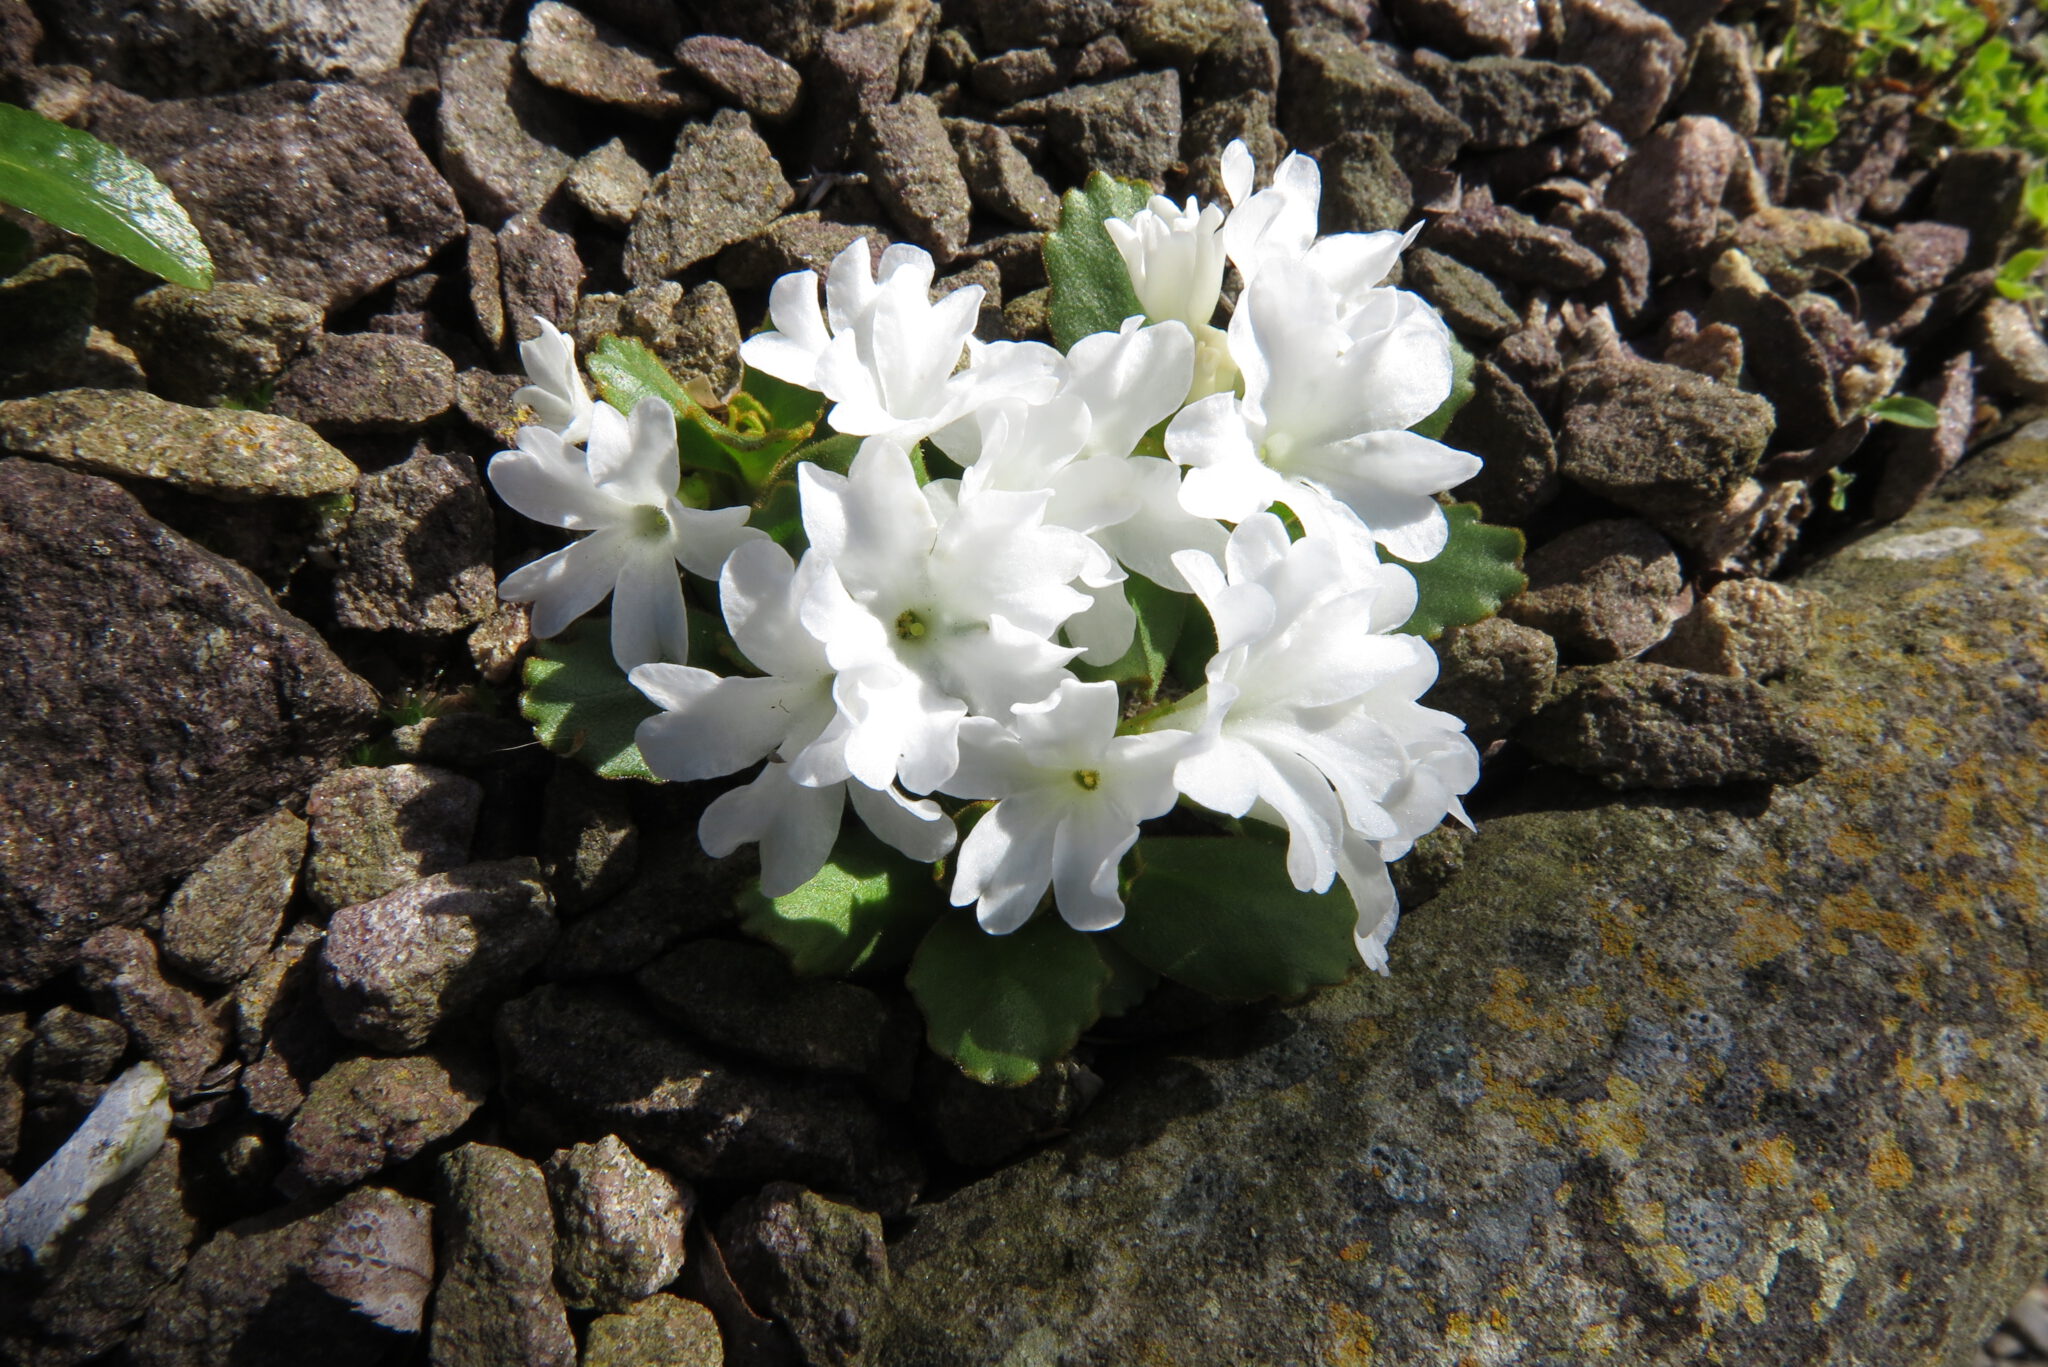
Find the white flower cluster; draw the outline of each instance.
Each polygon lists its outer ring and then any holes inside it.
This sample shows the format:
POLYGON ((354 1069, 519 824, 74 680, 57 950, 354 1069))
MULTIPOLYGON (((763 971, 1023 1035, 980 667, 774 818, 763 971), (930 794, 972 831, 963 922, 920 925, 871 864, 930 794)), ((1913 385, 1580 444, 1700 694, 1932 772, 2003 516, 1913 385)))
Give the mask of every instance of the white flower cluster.
POLYGON ((533 603, 535 634, 549 636, 611 594, 614 655, 659 711, 635 737, 649 768, 674 781, 759 771, 704 812, 699 837, 713 856, 758 841, 764 894, 781 895, 808 881, 830 856, 848 801, 875 835, 922 862, 945 856, 958 838, 942 796, 988 802, 954 858, 950 897, 996 934, 1026 923, 1050 887, 1061 916, 1084 931, 1114 926, 1123 915, 1117 872, 1141 827, 1184 797, 1215 812, 1285 825, 1293 884, 1321 892, 1340 879, 1356 905, 1359 952, 1380 970, 1397 909, 1385 865, 1459 806, 1479 767, 1459 720, 1417 703, 1436 675, 1434 652, 1400 628, 1416 606, 1416 580, 1376 550, 1425 561, 1449 534, 1435 495, 1473 476, 1478 460, 1408 430, 1443 404, 1453 386, 1449 332, 1428 304, 1383 282, 1407 240, 1395 232, 1317 236, 1318 168, 1297 154, 1256 194, 1250 154, 1234 143, 1223 160, 1231 211, 1155 199, 1129 221, 1107 224, 1144 312, 1061 353, 1037 343, 984 343, 971 336, 982 291, 968 286, 931 302, 932 258, 913 247, 852 245, 832 263, 822 293, 808 270, 775 282, 769 330, 743 345, 749 367, 825 395, 832 430, 864 439, 846 474, 798 465, 804 549, 798 558, 747 525, 747 508, 696 509, 679 502, 674 416, 653 398, 626 415, 586 397, 567 342, 551 328, 524 349, 533 385, 519 395, 542 418, 489 468, 499 494, 526 516, 589 535, 506 578, 504 597, 533 603), (1134 639, 1128 575, 1198 598, 1215 625, 1216 649, 1200 688, 1131 718, 1114 682, 1082 682, 1070 666, 1115 662, 1134 639), (717 581, 726 630, 756 674, 722 674, 690 665, 680 568, 717 581), (922 483, 914 452, 928 441, 962 472, 922 483), (1245 283, 1225 328, 1214 327, 1227 260, 1245 283))

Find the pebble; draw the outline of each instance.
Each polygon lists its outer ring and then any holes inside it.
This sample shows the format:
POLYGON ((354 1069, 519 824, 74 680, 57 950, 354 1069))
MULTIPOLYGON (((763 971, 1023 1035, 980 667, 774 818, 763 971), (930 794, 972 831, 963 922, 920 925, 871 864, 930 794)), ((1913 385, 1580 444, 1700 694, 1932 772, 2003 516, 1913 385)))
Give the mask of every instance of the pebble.
POLYGON ((1561 60, 1590 68, 1613 94, 1602 118, 1628 138, 1640 138, 1650 131, 1671 95, 1685 64, 1687 45, 1669 23, 1634 0, 1562 0, 1563 32, 1557 55, 1561 60))
POLYGON ((1061 201, 1004 130, 992 125, 964 119, 951 119, 944 123, 957 154, 966 189, 974 206, 1022 227, 1044 231, 1057 227, 1061 201))
POLYGON ((714 1313, 701 1304, 672 1295, 656 1294, 634 1304, 622 1313, 598 1316, 587 1329, 581 1367, 643 1367, 657 1363, 665 1367, 723 1367, 728 1358, 714 1313))
POLYGON ((658 176, 631 227, 624 265, 627 277, 639 286, 678 276, 689 267, 761 231, 793 202, 794 195, 773 155, 743 112, 721 109, 708 123, 685 125, 669 167, 658 176))
POLYGON ((164 909, 160 938, 164 954, 175 966, 213 984, 232 984, 242 977, 271 949, 295 890, 308 841, 306 824, 287 809, 280 809, 221 850, 184 881, 164 909))
POLYGON ((518 45, 501 39, 477 38, 454 44, 442 63, 438 132, 441 165, 467 209, 486 227, 494 228, 520 211, 540 208, 552 196, 572 167, 580 138, 568 113, 518 64, 518 45))
POLYGON ((1668 275, 1698 264, 1723 234, 1722 205, 1746 152, 1740 136, 1717 119, 1687 114, 1637 142, 1627 161, 1615 173, 1606 195, 1606 206, 1628 218, 1642 231, 1658 274, 1668 275))
POLYGON ((761 48, 738 39, 712 34, 700 34, 683 39, 675 48, 675 61, 686 76, 765 123, 780 124, 794 116, 802 97, 802 79, 797 69, 761 48))
POLYGON ((623 140, 616 137, 575 161, 565 180, 570 195, 598 224, 617 229, 628 227, 652 185, 653 177, 627 149, 623 140))
POLYGON ((1529 586, 1503 609, 1515 621, 1548 633, 1565 650, 1583 661, 1604 662, 1636 657, 1662 640, 1693 604, 1673 545, 1645 523, 1633 520, 1607 519, 1580 524, 1530 553, 1525 563, 1529 586))
POLYGON ((4 338, 0 338, 0 376, 14 376, 49 366, 54 359, 82 350, 92 330, 97 291, 92 273, 86 262, 73 255, 57 254, 41 257, 0 284, 0 315, 17 321, 4 338))
POLYGON ((1608 360, 1578 367, 1568 374, 1565 416, 1558 442, 1560 472, 1568 479, 1663 526, 1723 505, 1756 466, 1775 426, 1772 406, 1762 398, 1707 379, 1691 371, 1644 361, 1608 360))
POLYGON ((430 1348, 435 1367, 489 1367, 517 1362, 522 1367, 576 1367, 576 1349, 563 1303, 552 1278, 553 1222, 540 1167, 505 1149, 472 1142, 442 1156, 438 1164, 438 1196, 435 1209, 439 1235, 441 1276, 432 1307, 430 1348))
POLYGON ((1526 146, 1550 135, 1570 130, 1599 117, 1611 98, 1606 86, 1588 67, 1500 55, 1453 62, 1425 49, 1414 54, 1413 74, 1447 110, 1470 129, 1469 150, 1482 151, 1526 146))
POLYGON ((325 913, 380 897, 425 877, 465 864, 483 794, 475 780, 420 764, 383 767, 350 767, 328 775, 313 787, 306 804, 312 847, 306 868, 306 892, 313 905, 325 913))
POLYGON ((297 358, 322 330, 322 312, 312 304, 251 285, 219 281, 207 292, 166 283, 137 297, 126 334, 148 372, 153 386, 171 400, 201 406, 217 405, 226 398, 247 402, 297 358))
POLYGON ((423 452, 364 477, 357 491, 354 511, 338 542, 332 591, 336 620, 346 628, 370 631, 397 631, 426 639, 463 631, 485 620, 497 606, 496 579, 492 566, 495 527, 488 498, 470 457, 423 452))
POLYGON ((558 1150, 544 1166, 555 1222, 555 1278, 569 1307, 619 1312, 674 1281, 684 1261, 684 1230, 696 1203, 693 1192, 639 1159, 616 1135, 558 1150))
POLYGON ((862 1320, 871 1313, 889 1286, 889 1269, 880 1220, 873 1213, 837 1203, 790 1182, 774 1182, 732 1208, 719 1225, 719 1243, 733 1278, 753 1305, 771 1313, 787 1327, 807 1362, 849 1362, 860 1350, 862 1320))
POLYGON ((400 1057, 360 1057, 336 1064, 314 1081, 287 1134, 291 1158, 288 1175, 299 1187, 326 1188, 351 1186, 392 1165, 406 1161, 461 1128, 483 1103, 489 1083, 488 1075, 455 1055, 417 1055, 400 1057))
POLYGON ((1540 706, 1555 679, 1558 663, 1558 644, 1544 632, 1505 617, 1492 617, 1470 625, 1451 628, 1435 643, 1441 669, 1436 682, 1423 698, 1423 705, 1448 711, 1464 720, 1474 743, 1483 746, 1503 737, 1540 706))
POLYGON ((496 243, 508 341, 527 341, 540 336, 539 317, 565 329, 574 319, 586 271, 572 236, 544 223, 539 215, 529 212, 515 216, 497 232, 496 243))
POLYGON ((1446 166, 1466 144, 1471 131, 1435 99, 1424 86, 1406 77, 1373 51, 1326 27, 1296 27, 1287 32, 1283 45, 1289 78, 1278 105, 1279 124, 1292 143, 1312 153, 1354 130, 1368 130, 1387 141, 1405 174, 1446 166))
POLYGON ((1604 276, 1606 267, 1599 256, 1577 243, 1568 232, 1544 225, 1514 209, 1493 204, 1485 189, 1477 187, 1468 191, 1458 212, 1434 219, 1425 236, 1430 247, 1456 256, 1482 271, 1512 281, 1549 288, 1582 289, 1604 276))
POLYGON ((1490 522, 1519 525, 1555 497, 1559 488, 1556 445, 1546 421, 1524 388, 1491 360, 1481 360, 1473 371, 1474 394, 1449 425, 1442 440, 1455 449, 1484 453, 1485 465, 1478 475, 1454 491, 1457 498, 1478 503, 1490 522))
POLYGON ((542 84, 578 97, 649 119, 675 119, 705 111, 710 103, 700 92, 683 84, 661 54, 603 22, 557 0, 540 0, 528 13, 526 32, 518 48, 523 67, 542 84))
POLYGON ((280 377, 271 407, 276 415, 297 420, 326 434, 405 433, 446 412, 453 405, 455 368, 447 355, 422 341, 375 333, 324 336, 280 377))
POLYGON ((1183 121, 1179 83, 1171 72, 1154 72, 1070 88, 1044 98, 1012 105, 998 116, 1006 122, 1043 123, 1057 152, 1078 176, 1095 172, 1160 184, 1178 156, 1183 121))
POLYGON ((1543 28, 1537 0, 1390 0, 1386 9, 1402 34, 1417 46, 1437 51, 1454 58, 1474 58, 1494 55, 1515 58, 1523 57, 1542 38, 1543 28))
POLYGON ((935 103, 924 95, 913 95, 866 113, 860 139, 860 153, 871 187, 907 238, 930 251, 940 266, 950 262, 967 244, 972 203, 960 160, 935 103))
POLYGON ((1703 673, 1768 681, 1796 666, 1809 652, 1818 634, 1827 599, 1814 591, 1757 579, 1733 579, 1717 584, 1646 658, 1650 661, 1703 673))
POLYGON ((79 950, 80 981, 112 1010, 146 1057, 159 1066, 174 1098, 183 1102, 207 1087, 213 1067, 228 1047, 229 1034, 224 1002, 210 1004, 198 995, 164 979, 155 942, 141 930, 133 927, 110 927, 93 934, 79 950))

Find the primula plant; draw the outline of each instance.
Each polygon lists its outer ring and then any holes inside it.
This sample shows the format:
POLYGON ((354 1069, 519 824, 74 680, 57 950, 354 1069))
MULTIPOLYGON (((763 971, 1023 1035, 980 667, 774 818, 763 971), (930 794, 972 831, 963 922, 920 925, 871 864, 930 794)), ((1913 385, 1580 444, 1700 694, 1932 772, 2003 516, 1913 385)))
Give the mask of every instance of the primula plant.
POLYGON ((1438 441, 1469 365, 1432 308, 1384 281, 1407 240, 1396 232, 1317 236, 1318 168, 1297 154, 1256 192, 1251 156, 1234 143, 1222 162, 1231 207, 1179 205, 1100 175, 1070 195, 1046 247, 1053 346, 976 339, 977 286, 932 299, 933 259, 916 247, 851 245, 820 280, 803 270, 774 283, 767 328, 743 345, 743 384, 715 416, 635 343, 610 337, 588 362, 602 399, 589 398, 568 341, 550 326, 524 348, 535 424, 488 471, 506 503, 579 538, 506 578, 502 595, 530 605, 537 638, 523 705, 542 740, 613 776, 731 783, 704 811, 696 836, 714 857, 755 845, 761 873, 742 922, 811 973, 906 971, 935 1047, 984 1082, 1024 1083, 1101 1016, 1129 1009, 1163 976, 1226 998, 1296 995, 1386 959, 1398 911, 1387 864, 1461 807, 1479 760, 1458 719, 1420 704, 1437 671, 1426 636, 1487 615, 1519 587, 1520 536, 1441 498, 1481 464, 1438 441), (1220 323, 1228 267, 1242 288, 1220 323), (609 599, 609 626, 582 620, 609 599))

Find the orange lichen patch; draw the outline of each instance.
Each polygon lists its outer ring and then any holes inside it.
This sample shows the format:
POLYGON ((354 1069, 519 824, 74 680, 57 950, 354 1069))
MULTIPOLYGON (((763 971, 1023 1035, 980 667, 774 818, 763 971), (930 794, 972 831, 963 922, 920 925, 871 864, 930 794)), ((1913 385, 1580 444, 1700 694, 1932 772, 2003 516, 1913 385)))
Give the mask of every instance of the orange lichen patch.
POLYGON ((1567 1023, 1557 1014, 1540 1012, 1522 996, 1528 985, 1526 975, 1512 966, 1495 969, 1492 994, 1480 1007, 1482 1012, 1497 1023, 1511 1029, 1563 1031, 1567 1023))
POLYGON ((1958 1076, 1945 1079, 1939 1089, 1942 1099, 1952 1108, 1959 1123, 1966 1119, 1966 1107, 1973 1102, 1983 1102, 1987 1096, 1980 1086, 1966 1078, 1958 1076))
POLYGON ((1797 1177, 1796 1146, 1789 1137, 1775 1136, 1758 1144, 1744 1162, 1741 1169, 1745 1186, 1754 1189, 1792 1185, 1797 1177))
POLYGON ((1744 1314, 1754 1324, 1762 1324, 1766 1317, 1766 1309, 1764 1297, 1755 1286, 1744 1285, 1742 1294, 1744 1314))
POLYGON ((1895 1055, 1893 1074, 1895 1081, 1903 1088, 1910 1090, 1927 1091, 1936 1089, 1941 1081, 1936 1074, 1911 1058, 1909 1054, 1902 1050, 1895 1055))
POLYGON ((1732 945, 1738 965, 1745 969, 1753 968, 1800 946, 1804 931, 1792 917, 1769 910, 1762 902, 1750 901, 1743 904, 1740 922, 1732 938, 1732 945))
POLYGON ((1816 1192, 1809 1199, 1809 1203, 1816 1213, 1823 1214, 1832 1213, 1833 1208, 1832 1200, 1826 1192, 1816 1192))
POLYGON ((1812 1067, 1811 1076, 1813 1084, 1818 1088, 1824 1088, 1832 1082, 1835 1070, 1830 1066, 1822 1064, 1817 1064, 1812 1067))
POLYGON ((1638 1158, 1648 1137, 1647 1127, 1640 1114, 1641 1090, 1638 1085, 1618 1075, 1611 1074, 1608 1079, 1609 1100, 1580 1102, 1575 1109, 1575 1123, 1581 1145, 1591 1154, 1617 1156, 1633 1161, 1638 1158))
POLYGON ((1929 937, 1920 918, 1879 907, 1867 888, 1857 887, 1849 891, 1824 898, 1820 904, 1819 917, 1822 925, 1831 930, 1874 935, 1888 950, 1903 956, 1917 953, 1929 945, 1929 937))
POLYGON ((1874 861, 1882 855, 1885 847, 1874 835, 1860 828, 1849 827, 1839 831, 1829 839, 1829 849, 1836 857, 1848 862, 1861 865, 1874 861))
POLYGON ((1879 1140, 1866 1166, 1867 1175, 1874 1186, 1881 1190, 1896 1190, 1907 1186, 1915 1175, 1915 1168, 1910 1158, 1890 1136, 1879 1140))
POLYGON ((1991 986, 1998 1004, 2013 1022, 2040 1043, 2048 1044, 2048 1012, 2033 995, 2033 974, 2026 969, 2014 970, 2006 968, 1994 955, 1987 966, 1992 979, 1991 986))
POLYGON ((1932 1003, 1926 985, 1926 973, 1924 964, 1916 962, 1892 981, 1894 990, 1919 1004, 1922 1008, 1932 1010, 1932 1003))
POLYGON ((1594 908, 1591 915, 1600 937, 1602 951, 1610 957, 1621 958, 1633 953, 1640 939, 1639 929, 1643 918, 1642 908, 1629 900, 1623 899, 1610 906, 1594 908))
POLYGON ((1765 1060, 1760 1066, 1761 1071, 1774 1088, 1781 1090, 1789 1090, 1792 1084, 1791 1068, 1783 1063, 1775 1060, 1765 1060))
POLYGON ((1545 1144, 1561 1143, 1569 1129, 1570 1113, 1568 1104, 1558 1099, 1542 1097, 1518 1079, 1501 1074, 1490 1057, 1482 1055, 1475 1059, 1486 1093, 1486 1103, 1510 1116, 1525 1133, 1545 1144))
POLYGON ((1367 1052, 1387 1037, 1388 1029, 1374 1016, 1359 1016, 1347 1022, 1343 1029, 1343 1040, 1348 1051, 1358 1054, 1367 1052))
POLYGON ((1700 1284, 1700 1299, 1703 1306, 1719 1315, 1726 1316, 1734 1314, 1741 1304, 1743 1285, 1740 1279, 1731 1274, 1725 1274, 1700 1284))
POLYGON ((1448 1341, 1461 1346, 1471 1344, 1475 1329, 1474 1322, 1470 1316, 1462 1312, 1454 1312, 1447 1317, 1445 1324, 1445 1335, 1448 1341))
POLYGON ((1327 1367, 1371 1367, 1374 1355, 1375 1326, 1370 1316, 1333 1301, 1327 1307, 1329 1329, 1323 1345, 1322 1358, 1327 1367))
POLYGON ((1960 1237, 1968 1233, 1976 1224, 1975 1214, 1966 1209, 1958 1209, 1951 1212, 1944 1223, 1947 1231, 1952 1237, 1960 1237))
POLYGON ((1661 1243, 1645 1249, 1652 1273, 1659 1281, 1667 1295, 1675 1297, 1697 1285, 1699 1280, 1683 1251, 1671 1243, 1661 1243))
POLYGON ((1371 1246, 1369 1241, 1362 1240, 1351 1243, 1340 1250, 1338 1254, 1340 1260, 1347 1262, 1356 1262, 1365 1260, 1371 1256, 1371 1246))
POLYGON ((1703 992, 1695 976, 1679 971, 1665 971, 1649 950, 1645 948, 1637 955, 1645 982, 1666 999, 1682 1005, 1693 1005, 1702 998, 1703 992))

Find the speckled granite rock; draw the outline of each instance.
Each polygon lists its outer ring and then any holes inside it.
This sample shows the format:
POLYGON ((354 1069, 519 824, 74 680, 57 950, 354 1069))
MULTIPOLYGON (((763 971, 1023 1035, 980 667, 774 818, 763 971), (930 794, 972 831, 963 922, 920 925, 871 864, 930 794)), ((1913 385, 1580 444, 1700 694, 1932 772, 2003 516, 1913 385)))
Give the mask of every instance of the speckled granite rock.
POLYGON ((1367 979, 1140 1069, 1063 1144, 932 1205, 890 1253, 894 1290, 867 1323, 862 1362, 957 1367, 1041 1354, 1075 1365, 1129 1361, 1139 1346, 1162 1361, 1435 1362, 1471 1358, 1526 1363, 1866 1362, 1929 1367, 1963 1360, 2040 1268, 2037 1213, 2048 1196, 2041 1038, 2048 954, 2036 936, 2048 850, 2037 816, 2048 793, 2040 664, 2048 637, 2038 598, 2048 567, 2048 447, 2032 442, 1980 458, 1904 524, 1841 552, 1799 581, 1832 599, 1824 636, 1779 693, 1822 738, 1827 769, 1768 801, 1531 791, 1518 812, 1486 822, 1450 883, 1393 940, 1394 976, 1367 979))

